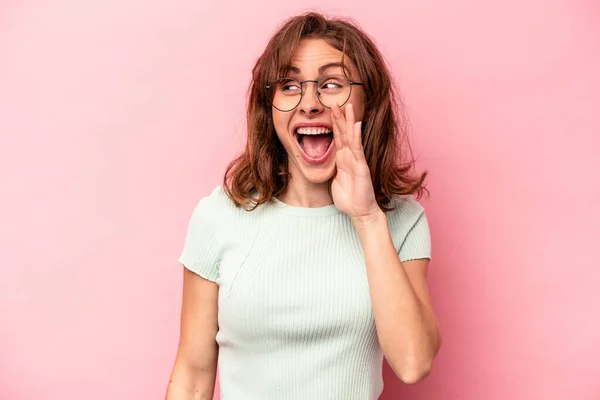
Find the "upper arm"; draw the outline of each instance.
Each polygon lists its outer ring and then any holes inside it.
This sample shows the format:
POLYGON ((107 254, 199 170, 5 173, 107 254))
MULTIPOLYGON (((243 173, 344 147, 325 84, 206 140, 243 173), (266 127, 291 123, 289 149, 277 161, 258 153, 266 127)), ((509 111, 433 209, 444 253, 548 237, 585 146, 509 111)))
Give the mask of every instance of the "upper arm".
POLYGON ((182 304, 181 313, 180 336, 176 359, 171 375, 166 395, 167 399, 181 399, 186 398, 212 399, 214 394, 217 371, 218 347, 216 340, 216 334, 218 329, 217 316, 217 308, 218 288, 217 284, 204 278, 184 267, 182 304))
POLYGON ((423 259, 418 259, 402 262, 402 265, 413 289, 415 293, 424 306, 432 310, 432 302, 427 283, 427 276, 429 263, 429 259, 425 258, 423 259))
MULTIPOLYGON (((412 210, 410 217, 408 218, 409 224, 399 252, 402 266, 413 290, 422 305, 426 309, 433 322, 437 325, 437 321, 434 310, 430 293, 427 282, 428 271, 431 258, 431 241, 429 225, 424 209, 417 202, 412 202, 412 210)), ((439 327, 435 328, 436 336, 436 353, 440 345, 440 336, 439 327)))
POLYGON ((215 232, 215 221, 213 217, 215 213, 214 198, 209 196, 200 200, 194 209, 190 218, 183 248, 179 260, 183 267, 183 283, 180 342, 178 356, 181 361, 190 366, 200 366, 200 368, 211 368, 216 361, 217 306, 219 265, 220 249, 219 241, 215 232))
POLYGON ((216 233, 217 224, 214 218, 215 214, 214 199, 210 197, 205 197, 199 201, 193 211, 189 221, 183 249, 179 258, 179 262, 184 265, 186 269, 191 271, 209 281, 216 282, 219 276, 219 268, 221 247, 219 237, 216 233))
POLYGON ((217 284, 198 275, 187 268, 184 268, 181 317, 180 342, 178 352, 178 359, 189 367, 201 369, 216 369, 218 346, 216 342, 216 336, 218 329, 218 314, 217 310, 218 292, 217 284))
POLYGON ((400 259, 403 267, 413 289, 423 305, 432 310, 432 303, 427 284, 427 277, 429 265, 431 258, 431 240, 429 224, 424 208, 417 202, 414 199, 410 198, 402 204, 403 206, 398 215, 398 223, 403 227, 400 231, 401 243, 398 253, 400 259))
POLYGON ((430 319, 428 320, 434 325, 430 325, 435 339, 434 355, 438 352, 441 345, 441 334, 439 325, 436 317, 427 283, 427 276, 429 261, 426 257, 425 259, 416 259, 404 262, 402 262, 402 266, 408 278, 412 288, 415 294, 426 311, 426 313, 430 319))

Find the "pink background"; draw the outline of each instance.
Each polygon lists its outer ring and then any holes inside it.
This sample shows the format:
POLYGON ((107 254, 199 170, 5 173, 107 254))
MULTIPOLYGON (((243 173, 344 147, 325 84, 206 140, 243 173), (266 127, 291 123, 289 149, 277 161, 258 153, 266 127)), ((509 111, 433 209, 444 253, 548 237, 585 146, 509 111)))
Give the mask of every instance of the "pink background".
MULTIPOLYGON (((219 182, 227 161, 241 148, 244 138, 244 96, 253 63, 278 23, 287 16, 309 9, 312 4, 286 5, 279 1, 147 1, 3 0, 0 13, 0 400, 163 399, 177 344, 182 273, 177 261, 188 219, 195 202, 219 182)), ((430 277, 432 293, 445 341, 431 377, 414 387, 404 386, 386 369, 384 399, 512 400, 517 399, 598 399, 600 271, 596 254, 600 229, 600 4, 592 0, 394 1, 375 3, 368 1, 328 1, 322 11, 355 17, 374 38, 392 65, 410 114, 414 148, 419 167, 429 169, 432 197, 425 201, 433 233, 434 255, 430 277)))

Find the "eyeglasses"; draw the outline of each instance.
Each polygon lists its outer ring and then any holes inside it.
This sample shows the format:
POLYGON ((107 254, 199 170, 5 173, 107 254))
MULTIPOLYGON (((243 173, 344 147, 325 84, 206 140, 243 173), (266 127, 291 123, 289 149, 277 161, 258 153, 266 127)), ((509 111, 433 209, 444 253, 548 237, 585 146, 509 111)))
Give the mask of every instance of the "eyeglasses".
POLYGON ((334 74, 324 76, 318 80, 311 80, 299 81, 293 78, 279 78, 269 83, 266 88, 269 92, 272 104, 278 111, 287 112, 294 110, 300 103, 304 93, 303 88, 303 84, 311 82, 315 83, 317 96, 321 104, 327 108, 331 108, 335 102, 341 107, 349 100, 352 90, 352 86, 357 85, 364 86, 364 83, 355 82, 351 81, 343 75, 334 74))

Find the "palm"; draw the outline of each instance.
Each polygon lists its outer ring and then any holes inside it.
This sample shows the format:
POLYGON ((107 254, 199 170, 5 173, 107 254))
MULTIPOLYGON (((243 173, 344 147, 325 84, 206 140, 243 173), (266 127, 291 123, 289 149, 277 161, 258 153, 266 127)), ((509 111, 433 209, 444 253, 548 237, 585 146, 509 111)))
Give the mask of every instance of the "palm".
POLYGON ((334 110, 333 115, 334 136, 336 148, 335 160, 337 172, 332 184, 332 195, 334 203, 338 209, 351 217, 358 217, 367 215, 378 209, 371 179, 370 171, 365 158, 361 140, 361 122, 355 123, 352 106, 348 104, 345 118, 339 109, 334 110))

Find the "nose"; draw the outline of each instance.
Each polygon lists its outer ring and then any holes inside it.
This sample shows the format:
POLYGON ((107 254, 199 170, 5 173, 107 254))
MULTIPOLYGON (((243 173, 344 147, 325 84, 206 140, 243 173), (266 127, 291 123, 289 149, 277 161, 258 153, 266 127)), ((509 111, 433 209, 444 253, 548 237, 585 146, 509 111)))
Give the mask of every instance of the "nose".
POLYGON ((319 114, 324 110, 324 106, 322 104, 319 100, 315 85, 315 82, 306 82, 300 104, 299 105, 299 109, 301 113, 309 115, 319 114))

